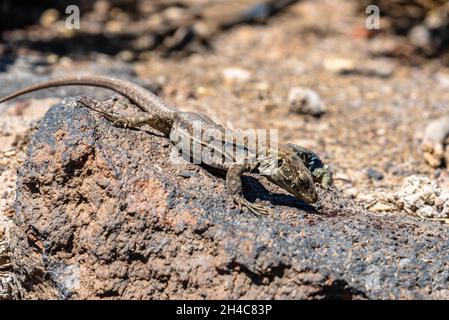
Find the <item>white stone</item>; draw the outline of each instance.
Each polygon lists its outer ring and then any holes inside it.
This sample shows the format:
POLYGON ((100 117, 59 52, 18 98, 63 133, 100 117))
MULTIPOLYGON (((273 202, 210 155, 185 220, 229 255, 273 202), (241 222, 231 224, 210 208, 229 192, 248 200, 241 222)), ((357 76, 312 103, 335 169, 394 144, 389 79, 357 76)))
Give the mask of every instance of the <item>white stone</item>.
POLYGON ((302 114, 309 114, 315 116, 319 116, 326 112, 326 107, 318 94, 313 90, 308 88, 298 87, 292 87, 289 91, 287 97, 290 109, 290 111, 302 114))
POLYGON ((225 68, 222 73, 225 80, 225 81, 230 82, 246 82, 250 80, 252 76, 250 72, 250 71, 247 70, 242 68, 234 67, 228 67, 230 68, 225 68))
POLYGON ((394 197, 398 206, 402 208, 409 213, 416 214, 421 217, 428 218, 445 218, 449 217, 449 192, 446 190, 439 187, 436 183, 425 177, 415 176, 409 176, 404 182, 400 189, 395 193, 394 197))

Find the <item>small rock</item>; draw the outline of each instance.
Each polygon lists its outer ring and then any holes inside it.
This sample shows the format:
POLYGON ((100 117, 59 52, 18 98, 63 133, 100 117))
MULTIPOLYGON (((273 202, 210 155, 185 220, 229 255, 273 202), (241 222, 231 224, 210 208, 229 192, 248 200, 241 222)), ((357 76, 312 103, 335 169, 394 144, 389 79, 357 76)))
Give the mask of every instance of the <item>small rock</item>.
POLYGON ((384 177, 383 173, 373 168, 368 168, 366 171, 366 173, 371 179, 378 180, 378 181, 383 179, 384 177))
POLYGON ((437 168, 441 166, 449 160, 449 149, 446 145, 446 140, 449 136, 449 116, 445 116, 430 122, 427 126, 424 132, 422 146, 423 156, 426 162, 432 167, 437 168))
POLYGON ((344 189, 343 192, 345 196, 353 199, 357 199, 356 198, 359 193, 359 191, 354 187, 349 187, 351 188, 344 189))
POLYGON ((353 70, 355 67, 355 62, 352 60, 340 58, 331 58, 324 60, 323 64, 324 68, 332 72, 340 74, 343 73, 347 72, 349 70, 353 70))
POLYGON ((371 77, 387 78, 393 75, 394 71, 394 66, 388 61, 383 60, 367 61, 362 64, 356 64, 353 60, 345 59, 334 59, 328 59, 324 61, 323 66, 328 70, 341 75, 358 75, 362 76, 371 77))
POLYGON ((373 205, 368 207, 369 210, 377 212, 392 212, 396 210, 396 207, 392 204, 378 201, 373 204, 373 205))
POLYGON ((391 63, 387 61, 383 60, 378 60, 380 61, 376 61, 368 62, 358 69, 355 73, 360 75, 369 77, 388 78, 392 76, 394 72, 394 65, 391 63))
POLYGON ((172 21, 180 20, 186 17, 186 12, 187 10, 180 7, 172 6, 174 7, 170 7, 165 10, 164 9, 163 15, 167 20, 172 21))
POLYGON ((222 73, 224 78, 227 83, 242 82, 246 82, 250 80, 252 76, 250 72, 248 70, 236 67, 228 67, 230 68, 225 68, 222 73))
POLYGON ((446 3, 445 5, 429 12, 426 16, 424 23, 427 28, 433 31, 438 30, 436 29, 446 28, 447 24, 447 16, 449 8, 449 5, 446 3))
POLYGON ((334 180, 339 180, 343 181, 347 183, 351 183, 352 180, 351 180, 350 176, 344 173, 340 172, 336 172, 334 176, 334 180))
POLYGON ((422 146, 423 153, 423 157, 427 164, 434 168, 438 168, 442 166, 443 165, 444 157, 444 147, 442 144, 438 143, 433 144, 429 142, 425 142, 422 146))
POLYGON ((432 206, 426 205, 417 210, 416 212, 418 216, 425 218, 433 218, 437 216, 438 215, 438 211, 434 208, 432 206))
POLYGON ((259 91, 268 91, 270 88, 269 84, 266 82, 259 82, 254 85, 254 89, 258 90, 259 91))
POLYGON ((449 217, 449 201, 446 201, 443 206, 441 213, 442 216, 445 217, 449 217))
POLYGON ((375 194, 373 194, 362 192, 358 192, 358 193, 355 198, 358 201, 364 203, 372 203, 376 201, 377 200, 375 196, 375 194))
POLYGON ((49 54, 46 58, 48 64, 54 64, 58 62, 59 60, 59 56, 55 54, 49 54))
POLYGON ((326 107, 322 100, 316 92, 310 89, 301 87, 291 87, 288 93, 288 98, 289 108, 291 112, 302 114, 307 114, 315 116, 320 116, 326 112, 326 107))
POLYGON ((105 31, 109 33, 119 33, 124 29, 124 25, 121 21, 115 20, 109 20, 105 25, 105 31))
POLYGON ((421 48, 427 48, 431 46, 432 39, 431 38, 430 30, 423 25, 418 25, 414 27, 408 32, 408 38, 411 43, 415 46, 421 48))
POLYGON ((123 61, 124 61, 128 62, 133 60, 135 57, 132 51, 126 50, 122 50, 124 51, 120 51, 117 55, 117 57, 123 61))
POLYGON ((196 175, 195 172, 189 171, 183 171, 179 173, 179 177, 180 176, 187 179, 192 177, 196 175))
POLYGON ((134 41, 133 42, 133 47, 138 50, 147 50, 154 47, 156 44, 157 40, 155 36, 151 34, 145 34, 140 36, 134 41))
POLYGON ((44 11, 41 16, 40 19, 40 24, 44 27, 50 27, 58 20, 59 16, 59 12, 55 9, 49 9, 45 11, 44 11))
POLYGON ((441 87, 445 88, 449 88, 449 74, 440 72, 436 74, 436 78, 437 82, 441 87))

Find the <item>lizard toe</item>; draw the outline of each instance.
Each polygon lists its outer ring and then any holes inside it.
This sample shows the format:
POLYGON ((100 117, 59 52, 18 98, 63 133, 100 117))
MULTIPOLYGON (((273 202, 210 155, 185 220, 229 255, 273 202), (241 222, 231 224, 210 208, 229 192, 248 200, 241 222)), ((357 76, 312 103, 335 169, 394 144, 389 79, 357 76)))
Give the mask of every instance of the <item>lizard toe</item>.
POLYGON ((243 198, 240 198, 238 201, 239 208, 246 207, 250 213, 251 213, 257 216, 264 216, 269 215, 269 210, 266 206, 249 202, 249 201, 243 198))

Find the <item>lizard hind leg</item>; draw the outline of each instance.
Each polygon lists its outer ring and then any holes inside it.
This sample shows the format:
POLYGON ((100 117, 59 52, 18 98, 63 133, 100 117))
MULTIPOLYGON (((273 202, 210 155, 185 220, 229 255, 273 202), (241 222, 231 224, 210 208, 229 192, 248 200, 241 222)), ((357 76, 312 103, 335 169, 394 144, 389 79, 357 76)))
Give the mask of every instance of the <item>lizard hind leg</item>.
MULTIPOLYGON (((118 100, 116 98, 100 101, 88 97, 82 96, 77 98, 77 102, 87 108, 96 112, 100 114, 109 121, 113 123, 114 125, 126 128, 137 128, 142 126, 146 124, 151 124, 154 120, 154 116, 152 113, 148 113, 140 111, 134 111, 133 116, 129 116, 121 115, 113 111, 110 105, 118 100)), ((119 103, 123 103, 121 100, 119 103)))

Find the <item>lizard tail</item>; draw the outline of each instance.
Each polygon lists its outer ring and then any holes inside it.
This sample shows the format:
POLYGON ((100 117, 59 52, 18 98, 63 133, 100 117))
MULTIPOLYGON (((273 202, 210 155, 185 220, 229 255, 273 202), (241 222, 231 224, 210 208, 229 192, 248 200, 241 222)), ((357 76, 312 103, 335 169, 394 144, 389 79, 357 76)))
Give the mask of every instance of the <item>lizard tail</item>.
POLYGON ((106 76, 77 76, 73 77, 67 77, 51 80, 24 88, 4 97, 0 97, 0 103, 7 101, 19 96, 36 91, 49 88, 74 85, 100 87, 114 91, 124 96, 139 107, 143 111, 148 112, 152 112, 161 116, 162 118, 173 119, 174 115, 178 110, 170 106, 164 102, 155 95, 147 90, 131 82, 123 80, 111 78, 106 76))

